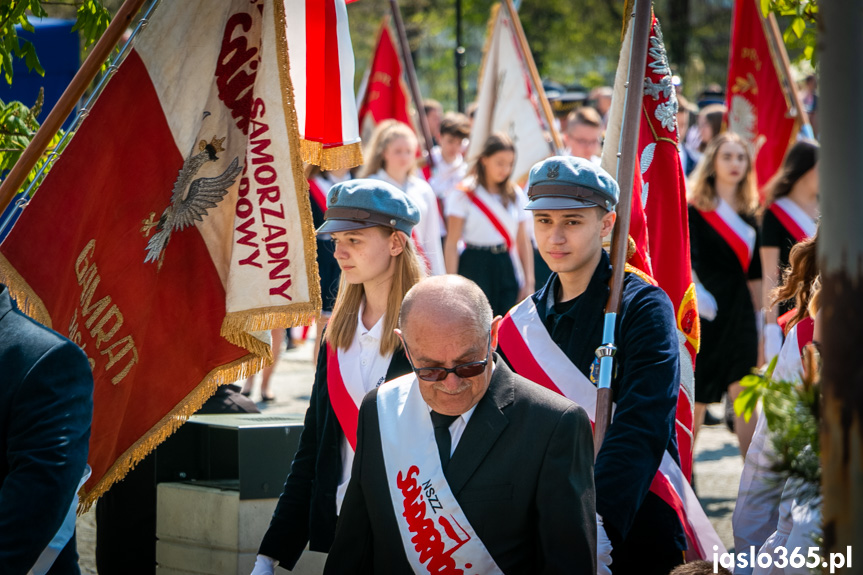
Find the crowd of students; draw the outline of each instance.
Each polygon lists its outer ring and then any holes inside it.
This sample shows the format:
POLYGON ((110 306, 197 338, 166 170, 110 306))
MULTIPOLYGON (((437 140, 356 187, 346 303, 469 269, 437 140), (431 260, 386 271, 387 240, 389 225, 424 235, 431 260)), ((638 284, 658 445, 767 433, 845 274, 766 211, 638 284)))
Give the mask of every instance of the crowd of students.
MULTIPOLYGON (((512 178, 516 147, 505 133, 488 136, 477 158, 464 158, 471 125, 470 116, 440 110, 432 104, 434 146, 429 169, 418 170, 419 144, 413 128, 392 119, 378 124, 364 152, 365 164, 356 171, 357 187, 332 187, 352 177, 347 173, 323 173, 311 167, 308 176, 318 238, 318 254, 326 329, 319 329, 316 378, 302 443, 270 528, 262 544, 256 573, 268 573, 276 563, 293 566, 308 541, 311 549, 329 550, 348 481, 356 438, 346 431, 327 383, 335 371, 344 374, 344 387, 356 404, 381 382, 411 372, 410 364, 394 333, 401 299, 424 275, 459 274, 475 282, 484 292, 495 316, 503 316, 524 298, 551 297, 547 313, 556 318, 570 313, 574 300, 555 304, 557 275, 547 286, 549 249, 539 258, 535 221, 556 225, 536 212, 537 205, 558 206, 532 200, 512 178), (343 206, 386 214, 391 220, 351 227, 329 211, 343 206), (392 188, 362 183, 382 181, 392 188), (381 189, 403 192, 398 198, 381 189)), ((791 147, 781 171, 766 188, 763 203, 755 184, 753 154, 744 140, 723 128, 724 106, 711 103, 695 114, 684 101, 678 119, 682 136, 680 159, 688 175, 689 229, 692 268, 701 319, 701 347, 695 372, 694 436, 706 418, 709 403, 732 402, 741 389, 740 379, 778 354, 789 329, 815 311, 799 309, 818 275, 807 258, 805 277, 792 256, 795 243, 810 245, 818 215, 817 142, 803 139, 791 147)), ((596 109, 584 107, 570 113, 562 130, 566 157, 581 157, 585 164, 571 164, 576 173, 588 165, 598 166, 605 119, 596 109)), ((764 473, 766 426, 755 416, 748 420, 734 415, 729 418, 748 469, 740 496, 750 495, 751 474, 764 473), (755 432, 756 454, 748 453, 755 432)), ((735 525, 757 524, 758 535, 745 540, 760 547, 777 527, 776 513, 758 519, 736 511, 735 525)), ((609 548, 630 545, 613 521, 609 548)), ((645 537, 663 505, 657 500, 649 522, 640 526, 645 537)), ((599 558, 599 572, 610 572, 611 551, 599 558)), ((669 557, 678 555, 679 542, 666 549, 669 557)), ((812 339, 794 330, 792 340, 812 339)), ((669 531, 663 544, 679 537, 669 531)), ((664 565, 670 568, 680 561, 669 559, 664 565)), ((618 405, 617 418, 627 418, 618 405)), ((616 551, 618 566, 625 560, 616 551)), ((571 217, 565 225, 580 223, 571 217)))

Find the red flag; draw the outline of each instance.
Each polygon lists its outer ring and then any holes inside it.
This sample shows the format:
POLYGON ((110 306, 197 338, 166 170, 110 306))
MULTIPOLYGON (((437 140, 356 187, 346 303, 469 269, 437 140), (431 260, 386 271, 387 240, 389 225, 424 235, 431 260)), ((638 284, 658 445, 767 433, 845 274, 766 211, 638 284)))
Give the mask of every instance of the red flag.
POLYGON ((95 380, 93 418, 89 456, 93 474, 84 489, 85 508, 197 410, 218 386, 249 375, 272 359, 265 330, 310 322, 320 306, 312 220, 299 155, 299 142, 285 49, 285 15, 282 2, 236 0, 221 3, 215 11, 207 0, 161 3, 130 53, 0 249, 0 280, 7 284, 23 310, 77 343, 89 357, 95 380))
POLYGON ((791 98, 793 87, 789 83, 780 60, 783 56, 784 44, 770 33, 769 22, 761 15, 758 0, 735 0, 728 76, 727 97, 729 129, 743 137, 750 145, 755 157, 755 167, 759 190, 773 177, 780 167, 788 148, 796 138, 801 118, 791 98))
POLYGON ((668 295, 674 307, 681 346, 681 385, 677 413, 677 435, 682 469, 687 478, 691 479, 694 390, 693 368, 699 344, 699 320, 695 303, 695 289, 691 275, 688 216, 686 197, 685 177, 678 150, 679 138, 676 120, 678 105, 658 20, 654 17, 647 62, 643 111, 639 137, 639 161, 643 187, 641 191, 641 204, 649 231, 648 250, 653 277, 668 295), (685 363, 684 356, 692 360, 685 363))
POLYGON ((294 89, 303 159, 328 171, 357 166, 363 162, 353 86, 355 68, 345 0, 284 0, 286 12, 291 15, 291 22, 287 29, 288 46, 291 54, 291 77, 294 89))
POLYGON ((367 76, 367 82, 359 111, 359 124, 363 133, 370 132, 376 124, 388 119, 394 119, 404 123, 413 128, 409 107, 408 89, 404 82, 403 67, 388 25, 389 18, 385 17, 382 21, 374 54, 367 76))

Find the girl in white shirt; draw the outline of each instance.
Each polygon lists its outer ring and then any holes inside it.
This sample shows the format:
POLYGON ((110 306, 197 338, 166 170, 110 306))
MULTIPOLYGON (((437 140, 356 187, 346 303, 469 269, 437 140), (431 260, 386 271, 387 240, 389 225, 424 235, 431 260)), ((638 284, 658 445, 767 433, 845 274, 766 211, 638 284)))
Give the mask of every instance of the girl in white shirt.
POLYGON ((499 132, 490 136, 460 189, 452 193, 447 200, 446 207, 448 233, 444 250, 447 272, 460 274, 472 280, 480 286, 488 298, 495 315, 503 315, 519 301, 534 291, 533 250, 530 242, 527 215, 524 209, 527 199, 523 191, 510 180, 515 159, 515 148, 511 138, 499 132), (459 256, 459 240, 464 241, 464 249, 459 256))
POLYGON ((437 199, 432 189, 426 181, 414 175, 418 148, 417 138, 409 126, 395 120, 386 120, 377 125, 373 133, 368 146, 364 151, 366 162, 358 175, 362 178, 378 179, 388 182, 404 192, 411 198, 420 210, 420 222, 414 229, 412 236, 417 247, 421 261, 425 263, 430 275, 446 274, 441 246, 441 230, 437 199))
POLYGON ((331 234, 334 245, 334 256, 341 270, 339 290, 318 357, 315 379, 298 449, 268 530, 260 546, 253 575, 272 575, 276 564, 292 570, 307 544, 311 551, 328 553, 334 537, 337 518, 350 477, 356 441, 359 406, 365 394, 387 380, 409 373, 412 369, 394 331, 404 294, 423 277, 421 265, 409 236, 419 219, 419 209, 404 192, 384 182, 365 179, 335 184, 328 193, 324 224, 317 230, 318 234, 331 234))

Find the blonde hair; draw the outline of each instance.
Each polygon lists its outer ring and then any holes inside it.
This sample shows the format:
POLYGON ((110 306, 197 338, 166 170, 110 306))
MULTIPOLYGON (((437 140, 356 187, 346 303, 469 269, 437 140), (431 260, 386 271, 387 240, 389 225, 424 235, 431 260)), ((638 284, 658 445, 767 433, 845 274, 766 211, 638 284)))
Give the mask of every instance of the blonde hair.
POLYGON ((363 152, 363 156, 367 159, 360 171, 358 177, 366 178, 386 168, 383 156, 385 149, 396 139, 403 137, 413 141, 415 146, 419 144, 415 134, 408 125, 393 119, 383 121, 377 125, 373 132, 368 145, 363 152))
MULTIPOLYGON (((484 166, 481 161, 484 158, 488 158, 499 152, 516 152, 514 143, 508 135, 498 132, 491 135, 486 140, 480 153, 469 171, 469 175, 475 177, 476 182, 481 185, 490 193, 492 193, 484 166)), ((512 174, 511 172, 504 182, 495 182, 504 206, 508 206, 516 200, 516 193, 515 186, 511 180, 512 174)))
MULTIPOLYGON (((424 275, 416 252, 411 241, 404 238, 403 249, 395 258, 395 262, 392 283, 383 320, 383 330, 380 346, 380 354, 385 355, 395 352, 400 347, 400 342, 393 330, 398 327, 399 312, 404 296, 424 275)), ((357 318, 364 295, 364 288, 362 284, 349 284, 342 273, 338 292, 331 317, 326 329, 325 340, 334 347, 345 350, 351 346, 356 332, 357 318)), ((385 236, 396 233, 394 229, 382 226, 374 226, 385 236)))
POLYGON ((737 204, 736 211, 752 215, 758 207, 758 198, 751 152, 745 141, 738 134, 731 132, 725 132, 712 139, 691 177, 689 187, 689 200, 691 204, 701 211, 713 211, 718 205, 718 197, 715 186, 716 172, 715 168, 718 152, 722 145, 729 143, 739 144, 745 151, 747 159, 747 166, 745 175, 738 185, 735 196, 737 204))

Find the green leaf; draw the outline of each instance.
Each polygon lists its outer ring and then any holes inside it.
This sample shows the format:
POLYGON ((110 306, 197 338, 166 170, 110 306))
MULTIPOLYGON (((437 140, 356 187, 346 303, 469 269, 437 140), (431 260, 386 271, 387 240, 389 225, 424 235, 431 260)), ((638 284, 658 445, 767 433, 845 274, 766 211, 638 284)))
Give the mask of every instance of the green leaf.
POLYGON ((760 7, 763 17, 767 17, 770 11, 770 0, 760 0, 760 7))
POLYGON ((19 57, 23 57, 26 64, 29 70, 37 72, 39 75, 44 77, 45 71, 40 62, 36 52, 35 46, 30 41, 23 41, 23 46, 19 55, 19 57))
POLYGON ((806 29, 806 25, 804 19, 798 15, 792 22, 790 27, 792 28, 797 37, 797 38, 801 38, 806 29))

